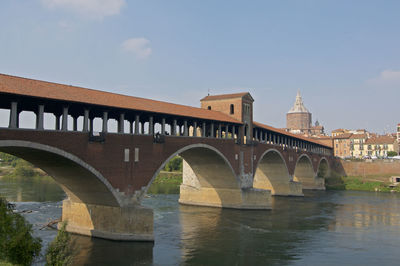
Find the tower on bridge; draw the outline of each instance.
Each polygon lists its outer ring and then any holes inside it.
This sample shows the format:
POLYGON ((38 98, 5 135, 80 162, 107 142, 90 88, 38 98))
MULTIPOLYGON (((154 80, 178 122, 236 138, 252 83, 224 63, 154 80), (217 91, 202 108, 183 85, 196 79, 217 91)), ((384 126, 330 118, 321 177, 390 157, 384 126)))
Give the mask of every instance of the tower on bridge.
POLYGON ((242 136, 246 136, 247 141, 248 140, 253 138, 253 104, 254 100, 249 92, 244 92, 240 93, 231 94, 213 95, 209 95, 205 97, 200 100, 201 104, 201 108, 205 109, 218 111, 226 114, 243 123, 244 125, 243 129, 242 136))

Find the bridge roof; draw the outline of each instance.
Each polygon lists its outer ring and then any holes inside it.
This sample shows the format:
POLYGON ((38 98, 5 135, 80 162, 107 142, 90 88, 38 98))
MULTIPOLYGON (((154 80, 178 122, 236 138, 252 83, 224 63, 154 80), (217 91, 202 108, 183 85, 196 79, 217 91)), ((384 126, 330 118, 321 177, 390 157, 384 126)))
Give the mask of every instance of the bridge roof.
POLYGON ((55 83, 19 77, 4 74, 0 74, 0 93, 6 93, 56 100, 96 105, 149 112, 195 118, 218 121, 239 124, 243 123, 221 112, 188 106, 159 101, 107 92, 74 86, 55 83))
POLYGON ((332 148, 332 146, 327 145, 321 142, 314 139, 309 138, 301 135, 291 133, 281 129, 276 128, 254 121, 253 123, 255 127, 263 128, 264 129, 284 135, 309 142, 320 145, 325 147, 332 148))

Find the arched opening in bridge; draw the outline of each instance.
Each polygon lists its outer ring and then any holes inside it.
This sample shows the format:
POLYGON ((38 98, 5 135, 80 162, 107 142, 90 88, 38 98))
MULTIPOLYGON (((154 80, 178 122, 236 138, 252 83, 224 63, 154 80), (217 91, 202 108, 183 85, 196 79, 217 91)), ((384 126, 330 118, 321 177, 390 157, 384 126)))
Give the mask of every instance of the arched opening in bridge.
POLYGON ((107 122, 108 132, 111 133, 117 133, 118 131, 118 122, 117 120, 113 118, 109 118, 107 122))
POLYGON ((25 141, 6 141, 0 140, 0 151, 20 158, 28 162, 41 169, 55 180, 67 194, 69 198, 75 202, 80 202, 84 203, 111 206, 120 206, 115 196, 110 190, 110 185, 101 174, 76 157, 54 148, 47 146, 25 141))
POLYGON ((294 193, 291 190, 291 178, 289 174, 287 166, 281 154, 276 150, 269 150, 263 154, 259 161, 256 169, 253 183, 253 187, 258 189, 271 190, 272 195, 290 195, 294 193))
POLYGON ((301 182, 303 189, 312 189, 315 185, 315 173, 313 168, 311 158, 306 155, 301 155, 296 164, 293 179, 294 181, 301 182))
POLYGON ((163 192, 172 193, 180 193, 179 202, 184 204, 208 206, 223 207, 239 207, 241 200, 241 196, 239 182, 228 160, 219 152, 213 147, 202 144, 195 144, 181 149, 170 156, 168 158, 155 173, 145 190, 150 194, 163 192), (174 184, 171 186, 165 184, 167 183, 174 184))
POLYGON ((5 128, 7 128, 9 125, 10 110, 8 109, 1 109, 0 107, 0 127, 5 128))
POLYGON ((63 201, 62 214, 62 221, 68 220, 67 230, 75 233, 118 240, 132 238, 137 240, 137 231, 141 233, 140 239, 144 239, 148 240, 152 239, 152 225, 144 230, 138 229, 136 224, 132 224, 128 220, 136 214, 143 218, 146 224, 152 222, 151 210, 139 209, 125 208, 126 200, 121 193, 114 189, 107 179, 98 171, 77 157, 64 151, 49 146, 27 141, 5 140, 0 140, 0 151, 23 159, 31 163, 45 172, 57 182, 68 197, 63 201), (129 232, 133 232, 131 237, 129 232))
POLYGON ((330 170, 328 162, 325 158, 322 158, 320 161, 318 168, 317 175, 318 178, 328 178, 330 174, 330 170))
POLYGON ((19 128, 31 129, 35 129, 36 127, 36 116, 34 112, 28 111, 22 111, 19 115, 19 128))

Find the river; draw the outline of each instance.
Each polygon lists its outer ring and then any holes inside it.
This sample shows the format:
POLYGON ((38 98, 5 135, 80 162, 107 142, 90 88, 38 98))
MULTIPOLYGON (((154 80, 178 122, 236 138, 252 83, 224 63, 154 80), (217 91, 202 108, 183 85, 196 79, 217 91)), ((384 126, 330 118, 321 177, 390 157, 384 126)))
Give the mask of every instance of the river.
MULTIPOLYGON (((72 236, 76 250, 74 265, 341 265, 397 265, 399 260, 398 252, 400 245, 400 194, 390 193, 343 191, 327 192, 307 192, 304 197, 275 197, 273 201, 273 209, 266 211, 234 210, 214 208, 183 206, 178 204, 179 194, 151 194, 143 200, 143 205, 153 208, 154 212, 155 243, 116 242, 80 236, 72 236)), ((55 236, 57 231, 47 228, 42 228, 44 224, 61 216, 61 200, 66 196, 57 185, 48 178, 37 178, 33 179, 21 178, 7 179, 1 178, 0 183, 0 194, 16 204, 16 209, 24 215, 33 226, 35 234, 42 238, 45 247, 55 236)), ((36 261, 36 265, 44 264, 43 258, 36 261)), ((163 191, 160 187, 154 191, 163 191)))

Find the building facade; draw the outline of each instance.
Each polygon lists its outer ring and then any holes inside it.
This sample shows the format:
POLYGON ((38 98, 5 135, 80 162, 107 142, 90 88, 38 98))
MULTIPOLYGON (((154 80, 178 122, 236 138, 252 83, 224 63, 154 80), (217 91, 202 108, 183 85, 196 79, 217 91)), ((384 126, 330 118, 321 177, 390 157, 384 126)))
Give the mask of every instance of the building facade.
POLYGON ((365 129, 354 130, 340 129, 336 130, 332 131, 333 146, 334 150, 334 155, 338 157, 345 158, 362 158, 366 156, 372 157, 385 158, 388 156, 388 152, 393 151, 399 153, 399 142, 394 136, 390 135, 385 135, 381 136, 367 132, 365 129))
POLYGON ((397 134, 396 132, 397 136, 397 141, 399 145, 399 150, 400 148, 400 123, 398 123, 397 128, 397 134))
POLYGON ((343 158, 347 158, 351 157, 351 141, 350 139, 352 135, 351 133, 345 133, 331 137, 333 138, 334 154, 335 156, 343 158))
POLYGON ((370 156, 383 157, 387 157, 390 151, 398 153, 399 151, 399 145, 397 139, 392 136, 387 135, 383 136, 379 136, 367 139, 364 146, 364 151, 370 156))

